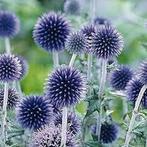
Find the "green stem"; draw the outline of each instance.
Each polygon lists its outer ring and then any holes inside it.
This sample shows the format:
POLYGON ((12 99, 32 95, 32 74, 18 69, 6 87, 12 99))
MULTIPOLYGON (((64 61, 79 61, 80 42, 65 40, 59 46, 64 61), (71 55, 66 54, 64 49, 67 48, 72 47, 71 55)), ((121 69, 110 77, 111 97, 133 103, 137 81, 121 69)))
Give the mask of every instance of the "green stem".
POLYGON ((7 117, 6 119, 7 115, 7 108, 8 94, 8 86, 9 88, 8 83, 5 83, 4 86, 4 95, 3 104, 2 117, 2 121, 1 136, 2 140, 4 144, 4 147, 5 147, 6 138, 6 134, 7 120, 6 121, 7 117))
POLYGON ((53 52, 53 58, 54 68, 58 67, 59 65, 59 59, 58 52, 53 52))
POLYGON ((73 66, 77 55, 75 54, 73 54, 70 61, 69 66, 73 66))
POLYGON ((9 38, 5 38, 5 49, 7 54, 11 54, 11 51, 10 42, 9 38))
POLYGON ((20 98, 23 98, 23 95, 20 83, 19 81, 16 81, 16 85, 20 98))
POLYGON ((68 115, 68 111, 67 107, 64 107, 62 111, 62 126, 61 139, 61 147, 66 147, 66 140, 67 132, 66 134, 67 130, 67 120, 68 116, 66 115, 68 115))
POLYGON ((145 91, 146 91, 147 87, 147 85, 144 85, 141 89, 135 103, 135 106, 132 112, 132 115, 129 126, 126 136, 125 143, 124 142, 124 147, 128 147, 129 145, 130 139, 131 141, 131 135, 132 137, 131 132, 132 132, 136 117, 137 116, 139 107, 143 96, 145 91))
MULTIPOLYGON (((98 98, 101 99, 102 99, 104 92, 105 85, 106 81, 107 71, 107 60, 106 59, 102 59, 101 62, 102 62, 101 67, 101 77, 100 81, 99 88, 98 98)), ((102 111, 102 107, 100 103, 100 107, 99 114, 97 120, 97 128, 96 132, 98 136, 98 141, 100 141, 101 127, 101 123, 102 111)))

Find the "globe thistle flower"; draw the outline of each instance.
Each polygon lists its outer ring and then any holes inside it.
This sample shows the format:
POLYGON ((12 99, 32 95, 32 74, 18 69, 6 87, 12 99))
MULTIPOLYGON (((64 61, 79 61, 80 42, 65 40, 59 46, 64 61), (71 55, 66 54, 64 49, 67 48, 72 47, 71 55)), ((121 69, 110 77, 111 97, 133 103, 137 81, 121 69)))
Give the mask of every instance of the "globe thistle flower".
MULTIPOLYGON (((100 141, 105 144, 107 144, 111 143, 117 139, 118 135, 118 126, 114 123, 108 124, 110 123, 104 122, 101 126, 101 128, 100 141)), ((92 135, 96 135, 96 125, 93 125, 91 129, 92 133, 92 135)))
POLYGON ((143 84, 147 84, 147 60, 145 60, 141 65, 139 71, 139 77, 141 81, 143 84))
POLYGON ((80 11, 81 7, 79 1, 75 0, 67 0, 64 5, 64 10, 66 14, 77 15, 81 12, 80 11))
POLYGON ((125 90, 127 84, 132 78, 133 74, 132 70, 129 70, 131 69, 125 66, 120 66, 119 68, 115 70, 111 73, 110 82, 111 87, 115 89, 116 90, 125 90))
POLYGON ((94 25, 99 26, 101 26, 106 25, 104 26, 108 25, 111 25, 111 22, 106 18, 100 17, 96 17, 94 20, 94 25))
MULTIPOLYGON (((67 130, 73 134, 75 134, 79 133, 81 127, 80 122, 76 115, 74 113, 70 113, 68 114, 67 125, 68 129, 67 130)), ((61 127, 62 123, 62 114, 58 114, 60 115, 56 115, 54 123, 56 125, 54 126, 61 127)))
POLYGON ((20 64, 22 68, 21 67, 21 71, 20 74, 21 72, 19 79, 19 80, 23 79, 28 72, 28 64, 26 60, 22 57, 20 56, 16 56, 20 62, 20 64))
POLYGON ((99 58, 108 59, 119 55, 120 54, 123 47, 123 43, 122 36, 120 34, 114 27, 110 26, 104 26, 100 28, 99 28, 95 34, 93 36, 92 43, 93 51, 94 55, 95 55, 99 58))
MULTIPOLYGON (((15 89, 9 88, 8 91, 8 96, 7 109, 10 110, 14 108, 15 108, 15 107, 19 100, 19 95, 16 91, 15 89)), ((0 109, 2 109, 3 105, 4 93, 4 89, 0 89, 0 109)))
POLYGON ((19 29, 19 21, 15 14, 11 13, 13 12, 3 11, 1 9, 0 14, 0 37, 12 37, 16 35, 18 33, 19 29))
POLYGON ((68 22, 67 21, 62 15, 54 13, 55 12, 53 12, 45 13, 45 14, 39 18, 34 28, 33 35, 35 42, 40 46, 46 50, 51 52, 55 51, 59 51, 63 50, 65 46, 65 42, 70 31, 68 22))
POLYGON ((19 123, 20 123, 23 128, 27 128, 32 130, 36 130, 51 122, 53 118, 52 117, 52 108, 48 100, 42 98, 42 96, 28 96, 19 103, 17 107, 17 119, 19 123))
MULTIPOLYGON (((144 84, 139 80, 137 79, 132 79, 128 84, 126 88, 127 97, 129 101, 133 103, 133 106, 135 106, 135 103, 140 91, 144 84)), ((146 90, 142 98, 141 103, 141 104, 143 108, 147 108, 147 90, 146 90)))
MULTIPOLYGON (((43 129, 38 131, 33 134, 32 140, 30 144, 30 147, 59 147, 61 143, 61 132, 60 128, 52 126, 47 126, 43 129)), ((78 147, 76 146, 77 144, 74 136, 69 133, 67 133, 67 138, 66 147, 78 147)))
POLYGON ((61 66, 52 73, 49 77, 46 84, 46 95, 48 99, 49 99, 52 104, 53 105, 58 108, 59 107, 68 107, 68 106, 76 104, 78 101, 79 103, 80 98, 84 96, 86 91, 86 84, 85 79, 81 73, 77 70, 72 67, 65 66, 61 66))
POLYGON ((11 82, 19 79, 20 75, 21 75, 21 71, 22 69, 19 61, 18 58, 13 55, 3 54, 1 54, 0 57, 0 81, 3 82, 11 82))
POLYGON ((92 37, 96 31, 94 26, 92 25, 88 25, 84 27, 83 27, 81 31, 85 36, 87 44, 86 45, 85 51, 88 53, 91 53, 92 49, 92 37))
POLYGON ((70 52, 75 54, 79 54, 83 53, 86 47, 86 40, 84 35, 80 32, 78 32, 74 33, 70 34, 70 35, 67 40, 66 45, 66 49, 70 52))

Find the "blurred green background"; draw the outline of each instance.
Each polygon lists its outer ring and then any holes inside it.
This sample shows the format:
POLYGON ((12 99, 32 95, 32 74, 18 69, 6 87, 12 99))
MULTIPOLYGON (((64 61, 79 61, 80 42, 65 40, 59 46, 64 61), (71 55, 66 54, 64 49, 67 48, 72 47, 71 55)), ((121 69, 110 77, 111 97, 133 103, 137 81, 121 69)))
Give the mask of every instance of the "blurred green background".
MULTIPOLYGON (((43 84, 48 74, 52 69, 53 65, 52 64, 52 55, 37 46, 34 42, 32 36, 32 31, 38 17, 43 13, 49 11, 59 11, 63 12, 64 6, 64 0, 0 0, 0 8, 9 10, 15 12, 19 18, 21 23, 21 28, 19 34, 15 38, 11 39, 11 43, 12 47, 14 53, 19 54, 25 57, 29 64, 29 72, 26 78, 21 82, 22 88, 25 94, 36 93, 42 93, 43 89, 43 84)), ((140 60, 147 57, 147 51, 146 53, 147 45, 147 32, 145 24, 146 24, 147 12, 146 10, 147 6, 147 0, 97 0, 96 11, 96 15, 99 16, 105 17, 111 20, 113 24, 115 24, 124 37, 125 46, 123 51, 119 58, 119 62, 123 64, 131 64, 135 68, 140 60)), ((89 22, 91 10, 90 9, 90 0, 81 0, 82 11, 80 16, 70 16, 66 14, 68 18, 71 22, 73 28, 76 29, 81 28, 85 24, 89 22)), ((60 58, 61 63, 68 63, 69 58, 69 54, 65 53, 61 53, 60 58)), ((3 52, 4 48, 3 40, 1 38, 0 43, 0 51, 3 52)))

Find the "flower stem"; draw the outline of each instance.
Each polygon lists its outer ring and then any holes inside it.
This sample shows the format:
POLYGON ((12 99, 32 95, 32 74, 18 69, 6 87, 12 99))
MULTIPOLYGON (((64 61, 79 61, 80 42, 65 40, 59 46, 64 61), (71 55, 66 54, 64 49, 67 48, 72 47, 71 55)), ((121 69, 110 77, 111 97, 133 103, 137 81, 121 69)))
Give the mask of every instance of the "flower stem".
POLYGON ((5 146, 6 138, 6 127, 7 123, 6 125, 7 121, 6 123, 7 119, 6 121, 7 113, 7 108, 8 94, 8 86, 9 88, 8 83, 5 83, 4 86, 4 95, 3 104, 2 117, 2 121, 1 136, 2 140, 5 146))
POLYGON ((137 115, 140 104, 145 91, 146 91, 147 87, 147 85, 144 85, 141 89, 135 103, 135 106, 132 112, 132 115, 129 126, 126 136, 125 143, 124 142, 124 147, 128 147, 129 146, 129 142, 130 142, 132 134, 131 136, 131 134, 135 121, 135 119, 137 115))
POLYGON ((8 39, 6 36, 5 41, 5 49, 7 54, 11 54, 11 50, 9 37, 8 39))
POLYGON ((23 98, 23 95, 20 83, 19 81, 16 81, 16 85, 20 98, 23 98))
POLYGON ((75 54, 73 54, 70 61, 69 66, 73 66, 77 55, 75 54))
POLYGON ((88 67, 87 72, 87 81, 90 81, 91 75, 92 61, 92 55, 90 54, 88 54, 88 64, 87 62, 88 66, 87 69, 88 67))
MULTIPOLYGON (((101 62, 101 77, 100 81, 99 88, 98 98, 101 99, 103 97, 105 85, 107 73, 107 60, 106 59, 102 59, 101 62)), ((102 107, 100 104, 100 108, 97 120, 97 129, 96 133, 98 136, 98 141, 100 141, 101 127, 101 119, 102 111, 102 107)))
POLYGON ((67 115, 68 111, 67 107, 64 107, 62 111, 62 126, 61 139, 61 147, 66 147, 66 141, 67 133, 66 135, 67 129, 67 115))
POLYGON ((53 58, 54 68, 58 67, 59 65, 59 59, 58 52, 53 52, 53 58))

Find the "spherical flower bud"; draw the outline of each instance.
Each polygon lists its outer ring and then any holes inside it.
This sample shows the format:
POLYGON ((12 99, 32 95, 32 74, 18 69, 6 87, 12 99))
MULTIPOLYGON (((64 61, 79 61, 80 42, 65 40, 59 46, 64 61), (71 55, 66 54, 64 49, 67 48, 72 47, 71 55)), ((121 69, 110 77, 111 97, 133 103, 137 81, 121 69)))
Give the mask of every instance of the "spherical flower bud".
POLYGON ((113 71, 112 71, 110 79, 110 83, 111 87, 115 89, 116 90, 125 90, 126 86, 128 83, 132 78, 133 74, 132 70, 126 66, 120 66, 119 68, 113 71))
POLYGON ((86 39, 87 44, 86 45, 85 51, 88 53, 91 53, 92 51, 92 37, 96 31, 95 27, 92 25, 88 25, 82 28, 82 32, 84 35, 86 39))
POLYGON ((12 37, 16 35, 18 33, 19 29, 19 21, 16 15, 12 13, 7 11, 2 11, 1 9, 0 14, 0 37, 12 37))
POLYGON ((75 54, 79 54, 83 53, 86 48, 86 40, 84 35, 80 32, 78 32, 74 33, 70 34, 70 35, 67 40, 66 45, 66 49, 70 52, 75 54))
POLYGON ((86 84, 85 79, 81 73, 77 70, 72 67, 64 66, 60 66, 62 67, 57 68, 49 77, 46 84, 46 92, 45 92, 47 97, 54 106, 58 108, 58 107, 62 107, 74 105, 84 96, 85 96, 86 88, 86 84))
POLYGON ((42 96, 29 96, 25 98, 18 104, 17 109, 17 119, 20 124, 23 128, 27 128, 32 130, 36 130, 44 126, 45 125, 49 124, 52 120, 52 107, 49 102, 48 100, 42 98, 42 96))
MULTIPOLYGON (((132 102, 133 106, 135 106, 135 103, 140 91, 144 84, 139 80, 137 79, 132 79, 128 84, 126 88, 127 97, 130 102, 132 102)), ((146 109, 147 107, 147 90, 146 90, 142 98, 141 103, 142 107, 146 109)))
POLYGON ((65 42, 70 31, 69 27, 69 23, 67 21, 62 15, 54 13, 55 12, 53 12, 45 13, 45 14, 39 18, 34 28, 33 35, 35 42, 44 49, 50 52, 56 51, 60 51, 64 49, 65 45, 65 42))
MULTIPOLYGON (((46 127, 40 130, 39 130, 33 134, 32 140, 30 144, 30 147, 60 147, 61 143, 61 129, 57 127, 53 126, 46 126, 46 127)), ((76 141, 74 136, 73 136, 69 133, 67 131, 67 138, 66 147, 78 147, 75 145, 77 145, 76 141)))
POLYGON ((0 57, 0 81, 3 82, 11 82, 19 79, 19 78, 21 74, 21 70, 22 70, 19 59, 13 55, 3 54, 1 54, 0 57))
MULTIPOLYGON (((107 144, 111 143, 117 139, 118 135, 118 125, 117 125, 114 123, 108 124, 110 123, 104 122, 101 126, 101 128, 100 141, 105 144, 107 144)), ((92 135, 96 135, 96 125, 93 125, 91 131, 92 131, 92 135)))
POLYGON ((94 20, 94 25, 99 26, 97 27, 105 25, 106 26, 107 25, 111 25, 111 22, 106 18, 100 17, 96 17, 94 20))
MULTIPOLYGON (((8 96, 7 109, 10 110, 16 107, 17 102, 18 104, 19 99, 19 95, 16 91, 15 89, 9 88, 8 91, 8 96)), ((2 109, 3 105, 4 93, 4 89, 0 89, 0 109, 2 109)))
POLYGON ((67 0, 64 5, 64 10, 66 14, 77 15, 80 13, 81 6, 80 5, 79 1, 77 0, 67 0))
POLYGON ((92 42, 93 54, 97 56, 98 58, 109 59, 113 57, 118 56, 120 54, 123 47, 123 43, 122 36, 120 34, 114 27, 110 26, 104 26, 98 29, 97 30, 97 31, 93 36, 92 42))
MULTIPOLYGON (((80 122, 77 116, 73 113, 69 113, 68 115, 67 124, 68 126, 67 127, 69 132, 73 133, 71 134, 76 134, 80 132, 81 127, 80 122)), ((55 126, 60 127, 62 126, 62 114, 58 114, 57 116, 56 114, 55 121, 54 122, 55 126)))

